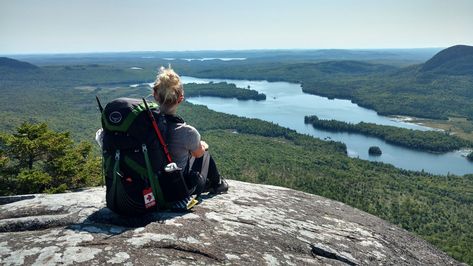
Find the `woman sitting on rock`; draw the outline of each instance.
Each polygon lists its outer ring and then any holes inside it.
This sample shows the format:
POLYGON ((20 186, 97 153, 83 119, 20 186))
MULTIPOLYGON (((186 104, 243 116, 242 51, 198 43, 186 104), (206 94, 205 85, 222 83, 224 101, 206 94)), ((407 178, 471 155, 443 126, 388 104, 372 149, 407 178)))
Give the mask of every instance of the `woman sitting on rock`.
POLYGON ((193 127, 185 123, 181 118, 176 115, 177 110, 180 104, 184 99, 184 89, 179 76, 173 69, 161 67, 153 87, 153 94, 154 98, 159 104, 161 112, 168 116, 172 117, 176 123, 171 123, 168 130, 167 139, 168 148, 173 161, 181 168, 186 170, 185 174, 189 187, 197 186, 193 194, 199 194, 203 192, 209 192, 213 194, 224 193, 228 191, 228 185, 218 172, 215 162, 208 152, 208 144, 202 140, 198 131, 193 127), (201 173, 196 175, 196 172, 201 173))

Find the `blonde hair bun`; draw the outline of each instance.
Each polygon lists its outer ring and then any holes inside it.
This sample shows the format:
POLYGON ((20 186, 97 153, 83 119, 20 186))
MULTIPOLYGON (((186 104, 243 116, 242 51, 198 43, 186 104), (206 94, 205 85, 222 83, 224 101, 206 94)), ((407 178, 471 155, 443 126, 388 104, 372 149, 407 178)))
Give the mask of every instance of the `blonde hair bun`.
POLYGON ((156 99, 161 105, 172 105, 178 102, 179 97, 183 95, 183 87, 179 75, 169 66, 168 68, 160 67, 159 71, 154 84, 153 89, 155 93, 156 99))
POLYGON ((157 76, 157 78, 156 82, 157 82, 161 83, 163 87, 171 87, 180 85, 180 78, 178 74, 174 72, 175 71, 171 68, 167 68, 161 67, 157 76))

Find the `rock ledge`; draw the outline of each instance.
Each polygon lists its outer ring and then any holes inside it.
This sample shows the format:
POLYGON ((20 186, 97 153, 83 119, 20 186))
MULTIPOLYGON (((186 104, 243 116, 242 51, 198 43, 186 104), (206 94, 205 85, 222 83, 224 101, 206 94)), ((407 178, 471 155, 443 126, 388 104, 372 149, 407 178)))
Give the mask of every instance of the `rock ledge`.
POLYGON ((190 213, 163 212, 132 219, 120 217, 105 208, 104 188, 92 188, 80 192, 50 195, 30 195, 0 199, 0 235, 0 264, 7 265, 81 264, 86 265, 118 264, 131 265, 154 264, 189 264, 298 265, 305 264, 354 265, 391 264, 400 265, 458 265, 459 263, 426 242, 399 228, 374 216, 335 201, 286 188, 229 181, 230 189, 228 194, 207 198, 190 213))

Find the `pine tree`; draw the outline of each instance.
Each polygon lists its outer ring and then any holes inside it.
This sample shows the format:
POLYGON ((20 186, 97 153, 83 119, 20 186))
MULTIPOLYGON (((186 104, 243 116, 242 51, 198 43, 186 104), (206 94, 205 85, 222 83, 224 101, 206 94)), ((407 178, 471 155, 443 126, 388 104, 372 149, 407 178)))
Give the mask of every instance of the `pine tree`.
POLYGON ((24 193, 55 192, 62 192, 68 189, 99 184, 100 180, 100 165, 99 160, 92 155, 92 146, 88 143, 82 143, 75 145, 68 132, 55 132, 49 129, 46 123, 33 124, 24 122, 13 134, 0 134, 0 184, 2 185, 0 189, 0 195, 24 193))

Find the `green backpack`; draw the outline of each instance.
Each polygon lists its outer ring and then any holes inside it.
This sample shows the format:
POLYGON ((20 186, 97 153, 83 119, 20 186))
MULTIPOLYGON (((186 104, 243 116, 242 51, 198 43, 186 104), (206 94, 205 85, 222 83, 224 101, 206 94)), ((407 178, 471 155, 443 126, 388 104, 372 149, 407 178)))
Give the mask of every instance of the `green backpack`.
POLYGON ((103 169, 105 178, 107 207, 116 213, 127 216, 134 216, 158 210, 168 209, 174 206, 178 206, 183 209, 190 209, 189 204, 192 199, 181 171, 166 172, 171 159, 167 151, 165 141, 160 132, 166 133, 170 123, 183 122, 159 113, 157 104, 152 103, 148 104, 143 100, 128 98, 119 98, 108 103, 102 111, 101 119, 103 130, 102 146, 103 162, 103 169))

